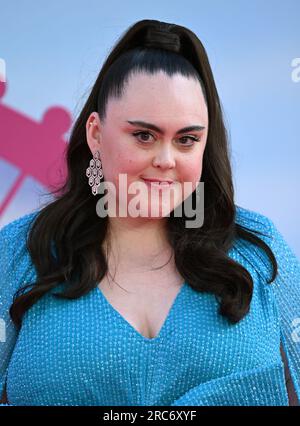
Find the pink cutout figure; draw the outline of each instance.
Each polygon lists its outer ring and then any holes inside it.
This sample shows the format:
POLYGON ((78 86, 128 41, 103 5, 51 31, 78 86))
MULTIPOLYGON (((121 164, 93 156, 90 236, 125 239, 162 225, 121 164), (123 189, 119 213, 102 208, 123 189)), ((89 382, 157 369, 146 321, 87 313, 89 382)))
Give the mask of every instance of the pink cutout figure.
POLYGON ((0 82, 0 157, 20 169, 20 173, 16 180, 8 192, 0 206, 0 216, 1 216, 20 187, 26 177, 30 175, 40 183, 50 189, 63 182, 67 176, 67 171, 65 157, 66 143, 68 142, 61 136, 69 130, 71 123, 71 116, 68 111, 60 107, 53 107, 48 109, 44 114, 41 122, 37 122, 25 115, 9 107, 2 104, 1 100, 5 93, 7 83, 0 82))

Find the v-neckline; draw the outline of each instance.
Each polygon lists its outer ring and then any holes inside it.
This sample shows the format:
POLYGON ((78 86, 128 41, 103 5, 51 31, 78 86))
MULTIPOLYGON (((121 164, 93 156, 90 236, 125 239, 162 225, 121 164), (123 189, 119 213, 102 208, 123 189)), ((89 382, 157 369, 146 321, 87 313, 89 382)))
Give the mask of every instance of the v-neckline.
POLYGON ((186 280, 181 286, 174 299, 172 304, 162 325, 157 335, 153 338, 149 338, 143 335, 138 331, 137 331, 135 327, 126 320, 117 309, 112 306, 112 305, 104 295, 98 285, 94 288, 96 292, 101 299, 112 312, 129 330, 133 334, 143 341, 148 342, 156 342, 162 339, 167 331, 170 325, 172 317, 173 317, 180 299, 182 296, 187 285, 186 280))

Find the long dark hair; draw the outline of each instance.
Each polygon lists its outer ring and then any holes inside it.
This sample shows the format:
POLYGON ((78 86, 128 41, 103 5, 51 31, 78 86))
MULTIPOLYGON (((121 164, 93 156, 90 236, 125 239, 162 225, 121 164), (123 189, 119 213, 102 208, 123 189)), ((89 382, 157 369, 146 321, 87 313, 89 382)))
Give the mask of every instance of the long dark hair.
POLYGON ((206 51, 197 36, 185 27, 153 20, 143 20, 134 24, 121 36, 105 61, 87 100, 72 129, 66 153, 68 176, 62 186, 49 192, 55 197, 39 211, 26 238, 26 244, 37 273, 37 281, 24 286, 17 291, 9 314, 16 325, 20 326, 24 312, 46 293, 61 283, 65 283, 64 292, 52 296, 69 299, 75 299, 89 292, 101 281, 108 271, 107 259, 101 245, 107 236, 108 218, 100 218, 96 212, 97 197, 93 196, 87 181, 86 170, 91 158, 91 153, 86 140, 86 123, 91 113, 96 111, 104 123, 107 103, 110 97, 121 98, 130 73, 142 71, 153 74, 161 70, 171 76, 178 72, 187 77, 197 78, 202 88, 208 110, 209 127, 203 161, 201 180, 205 183, 204 206, 204 222, 201 228, 189 228, 185 226, 186 217, 174 217, 171 212, 167 220, 167 235, 172 248, 177 269, 194 290, 214 294, 219 301, 219 313, 227 318, 232 323, 237 323, 248 313, 253 291, 253 282, 250 273, 242 266, 229 257, 227 253, 236 238, 243 238, 265 250, 273 266, 272 283, 277 273, 277 264, 273 253, 267 244, 250 230, 236 223, 236 211, 231 169, 228 150, 228 136, 224 125, 221 105, 206 51))

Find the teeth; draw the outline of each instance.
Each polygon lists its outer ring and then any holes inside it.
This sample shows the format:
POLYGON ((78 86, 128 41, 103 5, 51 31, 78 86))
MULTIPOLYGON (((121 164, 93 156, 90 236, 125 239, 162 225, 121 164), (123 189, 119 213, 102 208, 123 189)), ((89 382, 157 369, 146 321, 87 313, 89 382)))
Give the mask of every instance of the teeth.
POLYGON ((169 186, 172 184, 166 181, 150 181, 144 180, 150 184, 158 185, 169 186))
POLYGON ((169 185, 169 183, 168 182, 164 182, 154 181, 156 182, 152 181, 152 183, 162 185, 169 185))

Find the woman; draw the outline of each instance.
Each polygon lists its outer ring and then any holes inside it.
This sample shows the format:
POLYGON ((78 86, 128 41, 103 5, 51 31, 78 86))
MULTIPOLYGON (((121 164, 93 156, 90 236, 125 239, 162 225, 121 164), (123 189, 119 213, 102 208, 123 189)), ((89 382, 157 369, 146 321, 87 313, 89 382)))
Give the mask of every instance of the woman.
POLYGON ((300 264, 271 220, 263 215, 235 205, 226 131, 224 127, 220 102, 205 49, 194 33, 184 27, 153 20, 143 20, 134 24, 119 40, 104 64, 87 101, 73 128, 67 152, 68 178, 63 187, 56 191, 54 200, 39 210, 14 221, 1 229, 1 317, 5 326, 5 340, 1 345, 1 382, 4 404, 16 405, 294 405, 300 393, 300 351, 297 330, 300 296, 300 264), (203 224, 195 227, 187 226, 186 209, 179 215, 174 213, 189 200, 197 205, 197 189, 205 182, 203 224), (142 188, 138 214, 128 214, 130 203, 135 200, 129 186, 136 183, 142 188), (125 215, 115 214, 111 203, 116 193, 117 212, 125 211, 125 215), (111 183, 117 192, 103 191, 106 183, 111 183), (170 181, 163 189, 156 181, 170 181), (187 182, 191 184, 188 191, 183 191, 187 182))

